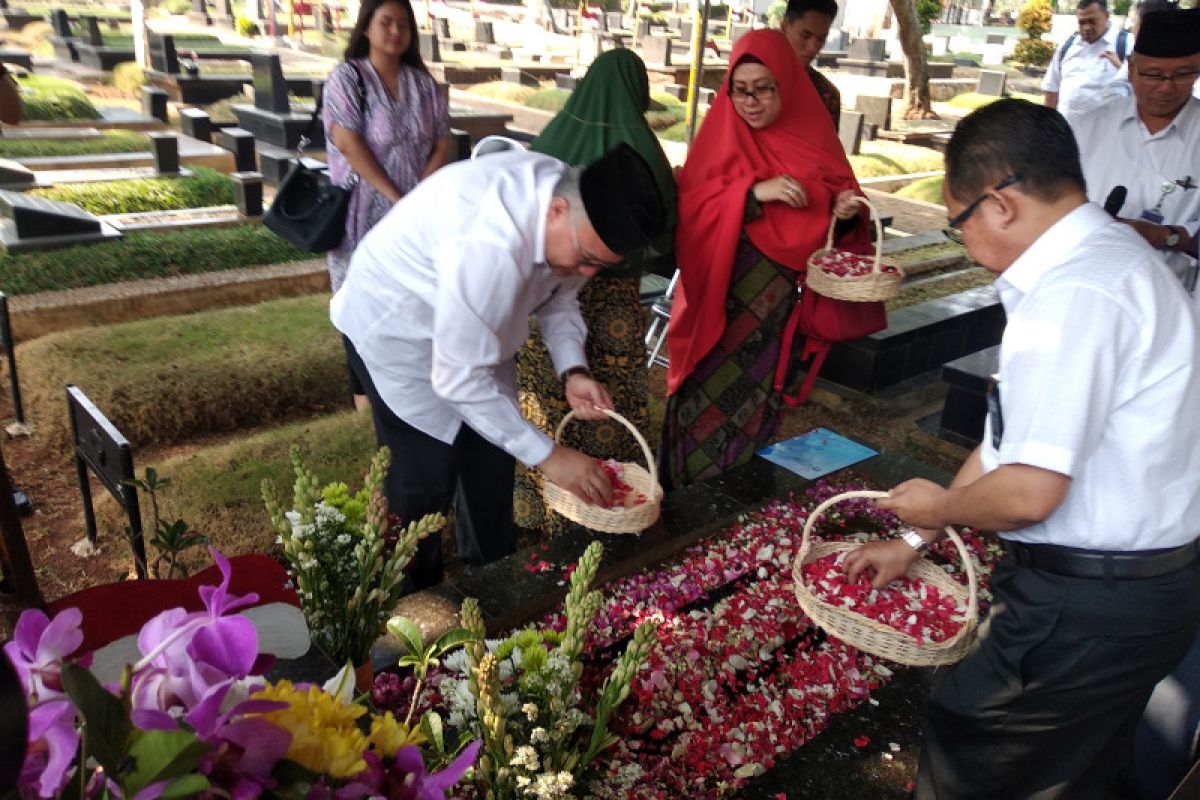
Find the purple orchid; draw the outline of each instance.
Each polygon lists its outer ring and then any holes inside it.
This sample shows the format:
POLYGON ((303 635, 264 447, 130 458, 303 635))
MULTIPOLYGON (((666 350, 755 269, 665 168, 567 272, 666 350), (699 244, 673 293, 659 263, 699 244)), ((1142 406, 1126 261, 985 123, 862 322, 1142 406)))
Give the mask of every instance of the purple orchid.
POLYGON ((76 725, 75 709, 67 698, 44 701, 29 711, 28 749, 19 780, 19 785, 35 790, 38 797, 49 798, 58 796, 69 779, 72 765, 79 746, 80 737, 76 725))
POLYGON ((209 548, 222 575, 222 582, 216 586, 203 586, 198 589, 206 610, 189 614, 180 607, 164 611, 146 623, 138 634, 138 645, 144 656, 133 668, 132 704, 135 709, 166 710, 176 706, 192 710, 215 686, 249 675, 259 666, 257 629, 245 617, 224 615, 257 602, 258 596, 253 593, 240 597, 228 594, 231 572, 229 561, 215 549, 209 548))
POLYGON ((45 700, 61 698, 65 696, 60 674, 62 662, 79 648, 83 641, 83 634, 81 630, 82 613, 77 607, 60 611, 51 621, 41 610, 29 609, 22 613, 14 630, 13 639, 4 645, 4 651, 12 663, 25 688, 32 706, 45 700))
POLYGON ((368 797, 384 797, 390 800, 445 800, 446 790, 451 789, 474 763, 482 742, 478 739, 466 747, 450 765, 440 772, 428 774, 420 748, 415 745, 407 745, 398 749, 393 763, 386 767, 375 752, 364 752, 363 757, 369 767, 352 782, 335 793, 337 800, 357 800, 368 797))

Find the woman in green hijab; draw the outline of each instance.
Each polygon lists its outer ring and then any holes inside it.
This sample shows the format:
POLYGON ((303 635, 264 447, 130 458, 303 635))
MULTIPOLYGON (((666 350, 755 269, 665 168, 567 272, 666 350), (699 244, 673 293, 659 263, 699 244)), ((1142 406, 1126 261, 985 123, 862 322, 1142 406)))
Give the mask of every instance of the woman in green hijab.
MULTIPOLYGON (((578 298, 588 330, 586 353, 593 376, 610 390, 616 409, 645 435, 647 431, 647 390, 644 343, 644 325, 640 301, 640 278, 645 270, 670 275, 674 268, 673 243, 676 214, 676 188, 671 166, 644 116, 650 104, 649 82, 643 60, 631 50, 620 48, 600 54, 563 107, 530 148, 579 167, 590 164, 622 141, 634 147, 652 168, 666 206, 669 225, 660 240, 646 250, 629 255, 621 269, 608 269, 586 283, 578 298)), ((517 356, 520 404, 524 415, 551 435, 569 408, 563 397, 563 387, 533 322, 529 339, 517 356)), ((564 443, 593 455, 624 461, 644 461, 640 448, 622 425, 609 421, 571 424, 564 433, 564 443)), ((559 531, 563 518, 547 513, 541 498, 540 475, 531 469, 517 478, 514 503, 514 520, 523 527, 559 531)))

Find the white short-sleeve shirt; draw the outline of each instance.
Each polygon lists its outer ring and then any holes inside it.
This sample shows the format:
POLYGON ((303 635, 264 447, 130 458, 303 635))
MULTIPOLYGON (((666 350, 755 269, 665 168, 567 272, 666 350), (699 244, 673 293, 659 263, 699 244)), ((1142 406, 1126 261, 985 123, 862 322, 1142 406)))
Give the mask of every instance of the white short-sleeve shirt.
POLYGON ((1067 475, 1072 479, 1064 501, 1046 521, 1004 535, 1017 541, 1119 551, 1167 548, 1185 544, 1200 535, 1200 415, 1196 411, 1200 388, 1200 320, 1177 280, 1161 264, 1159 255, 1129 227, 1113 221, 1102 209, 1088 202, 1048 229, 995 282, 1008 318, 1001 345, 998 380, 1002 421, 998 448, 992 439, 999 422, 989 413, 980 453, 985 471, 1003 464, 1027 464, 1067 475))
MULTIPOLYGON (((1120 30, 1110 24, 1104 34, 1089 45, 1077 34, 1064 53, 1061 46, 1054 53, 1041 86, 1042 91, 1058 93, 1057 110, 1065 117, 1094 108, 1101 103, 1105 87, 1117 76, 1118 70, 1103 54, 1110 50, 1116 52, 1120 30)), ((1127 52, 1133 52, 1133 38, 1128 36, 1125 45, 1127 52)))
MULTIPOLYGON (((1078 143, 1089 199, 1102 205, 1115 186, 1126 186, 1127 197, 1117 216, 1136 219, 1146 211, 1158 208, 1165 224, 1185 227, 1194 236, 1200 229, 1200 100, 1191 97, 1171 123, 1158 133, 1151 134, 1138 116, 1135 97, 1118 99, 1072 119, 1071 124, 1078 143)), ((1184 253, 1163 253, 1166 262, 1179 277, 1187 278, 1195 267, 1196 259, 1184 253)))
POLYGON ((585 364, 584 347, 586 331, 576 298, 584 277, 558 278, 545 262, 544 243, 547 211, 565 164, 549 156, 519 151, 448 165, 417 185, 364 238, 355 252, 344 284, 331 301, 332 323, 353 342, 383 400, 400 419, 440 441, 451 443, 464 422, 483 437, 531 467, 549 456, 554 442, 519 414, 514 356, 528 336, 528 317, 535 316, 557 370, 585 364))

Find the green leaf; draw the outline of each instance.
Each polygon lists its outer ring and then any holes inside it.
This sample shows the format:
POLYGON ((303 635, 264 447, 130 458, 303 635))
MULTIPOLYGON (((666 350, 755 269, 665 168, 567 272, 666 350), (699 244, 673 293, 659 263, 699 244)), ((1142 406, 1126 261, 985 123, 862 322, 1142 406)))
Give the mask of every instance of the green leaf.
POLYGON ((398 661, 398 666, 411 666, 415 667, 423 662, 422 656, 416 655, 403 655, 398 661))
POLYGON ((200 757, 208 750, 208 745, 198 739, 194 733, 181 730, 163 731, 139 731, 129 749, 129 754, 134 760, 133 770, 123 784, 126 793, 131 794, 151 784, 185 775, 195 769, 200 757))
POLYGON ((164 800, 173 800, 177 798, 192 797, 212 787, 205 775, 191 774, 180 777, 168 785, 163 791, 160 797, 164 800))
POLYGON ((445 633, 436 640, 433 646, 434 654, 440 656, 452 649, 477 640, 475 633, 464 628, 456 628, 445 633))
POLYGON ((118 778, 124 757, 125 748, 132 728, 128 713, 120 700, 105 689, 91 672, 74 664, 64 664, 61 674, 67 693, 85 720, 84 743, 87 750, 111 777, 118 778))
POLYGON ((418 626, 413 620, 402 616, 391 617, 387 624, 387 630, 404 645, 410 653, 419 656, 424 650, 423 640, 418 626))
POLYGON ((422 717, 420 723, 420 728, 422 732, 429 741, 433 743, 438 753, 443 754, 445 750, 443 723, 439 714, 434 711, 427 711, 422 717))

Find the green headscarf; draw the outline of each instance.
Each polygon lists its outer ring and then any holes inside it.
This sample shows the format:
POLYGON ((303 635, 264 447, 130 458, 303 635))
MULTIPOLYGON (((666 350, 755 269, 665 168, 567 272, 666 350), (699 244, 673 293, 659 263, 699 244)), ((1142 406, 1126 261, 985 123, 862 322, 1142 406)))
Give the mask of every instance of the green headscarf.
POLYGON ((655 176, 666 208, 667 229, 659 240, 644 250, 627 255, 626 266, 618 270, 604 270, 603 277, 639 277, 645 269, 670 271, 673 267, 673 240, 676 221, 676 186, 672 170, 659 142, 644 116, 650 104, 649 83, 644 63, 631 49, 617 48, 603 53, 597 57, 562 109, 532 143, 531 149, 557 158, 573 166, 585 166, 598 159, 618 143, 627 142, 646 160, 655 176))

